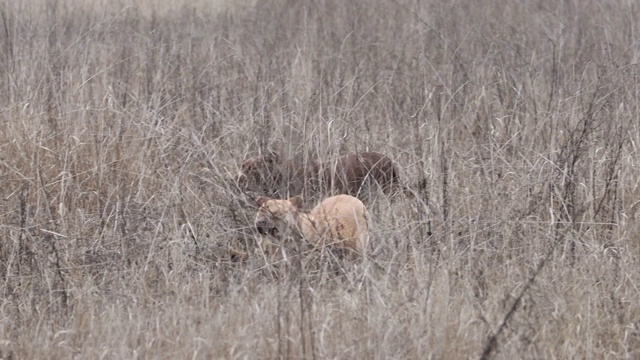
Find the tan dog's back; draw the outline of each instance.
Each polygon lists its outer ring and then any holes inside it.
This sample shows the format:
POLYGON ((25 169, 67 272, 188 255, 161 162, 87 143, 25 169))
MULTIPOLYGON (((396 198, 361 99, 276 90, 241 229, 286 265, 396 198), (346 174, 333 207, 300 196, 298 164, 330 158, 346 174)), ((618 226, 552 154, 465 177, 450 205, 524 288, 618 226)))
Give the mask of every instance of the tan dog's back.
POLYGON ((327 239, 332 243, 340 242, 342 246, 353 250, 364 251, 368 243, 370 227, 371 224, 369 215, 363 203, 358 199, 349 195, 338 195, 327 198, 314 208, 309 214, 313 221, 316 227, 316 234, 320 237, 312 240, 326 244, 327 239))

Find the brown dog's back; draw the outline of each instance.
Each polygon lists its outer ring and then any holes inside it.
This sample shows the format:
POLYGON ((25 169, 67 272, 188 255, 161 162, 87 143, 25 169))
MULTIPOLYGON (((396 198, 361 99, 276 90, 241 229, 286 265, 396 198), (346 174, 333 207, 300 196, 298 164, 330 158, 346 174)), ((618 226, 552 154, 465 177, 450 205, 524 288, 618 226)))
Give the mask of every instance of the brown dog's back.
POLYGON ((309 160, 305 162, 299 157, 281 161, 276 161, 277 157, 257 157, 249 159, 244 162, 238 180, 243 179, 245 185, 248 189, 261 191, 265 195, 283 197, 304 194, 307 199, 317 198, 319 194, 347 194, 358 197, 365 185, 378 184, 386 193, 399 184, 398 170, 394 162, 388 156, 374 152, 362 152, 342 156, 330 161, 319 163, 309 160))
POLYGON ((398 172, 395 164, 390 158, 382 154, 374 152, 365 152, 342 156, 331 162, 323 163, 321 171, 324 182, 332 193, 339 193, 357 196, 365 185, 378 184, 386 192, 399 183, 398 172))

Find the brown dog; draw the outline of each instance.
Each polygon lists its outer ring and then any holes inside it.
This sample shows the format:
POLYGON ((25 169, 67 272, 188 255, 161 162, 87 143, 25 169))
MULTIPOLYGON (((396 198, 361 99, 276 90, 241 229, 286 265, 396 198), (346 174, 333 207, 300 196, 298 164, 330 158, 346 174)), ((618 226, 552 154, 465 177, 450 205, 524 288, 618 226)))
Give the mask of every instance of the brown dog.
POLYGON ((395 186, 399 187, 399 172, 394 162, 388 157, 382 154, 374 152, 364 152, 351 154, 339 157, 335 160, 319 163, 310 160, 305 163, 301 158, 295 158, 282 161, 277 153, 271 152, 265 155, 254 157, 244 161, 237 179, 238 183, 247 190, 257 191, 270 196, 288 196, 304 194, 309 198, 318 193, 345 194, 356 196, 363 190, 364 186, 376 183, 387 193, 395 186))

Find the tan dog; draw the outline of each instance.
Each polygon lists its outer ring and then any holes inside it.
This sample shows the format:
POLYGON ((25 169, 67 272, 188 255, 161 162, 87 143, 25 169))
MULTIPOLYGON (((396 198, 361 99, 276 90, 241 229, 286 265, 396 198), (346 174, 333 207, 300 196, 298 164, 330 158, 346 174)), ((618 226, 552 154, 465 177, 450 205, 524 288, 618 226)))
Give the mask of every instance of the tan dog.
POLYGON ((314 195, 326 189, 331 194, 346 194, 357 196, 367 183, 378 183, 387 194, 395 186, 400 189, 399 172, 394 162, 388 157, 382 154, 374 152, 363 152, 342 156, 333 161, 318 163, 311 160, 305 163, 299 157, 282 161, 278 153, 270 152, 265 155, 254 157, 244 161, 237 179, 238 183, 245 189, 256 191, 272 196, 309 195, 314 195))
POLYGON ((255 226, 260 235, 268 235, 282 240, 285 236, 290 236, 297 240, 304 239, 314 246, 321 247, 333 245, 363 254, 368 243, 371 221, 367 210, 362 202, 356 198, 348 195, 340 195, 327 198, 308 213, 302 211, 302 200, 299 196, 286 199, 272 199, 260 196, 256 200, 259 207, 255 220, 255 226))

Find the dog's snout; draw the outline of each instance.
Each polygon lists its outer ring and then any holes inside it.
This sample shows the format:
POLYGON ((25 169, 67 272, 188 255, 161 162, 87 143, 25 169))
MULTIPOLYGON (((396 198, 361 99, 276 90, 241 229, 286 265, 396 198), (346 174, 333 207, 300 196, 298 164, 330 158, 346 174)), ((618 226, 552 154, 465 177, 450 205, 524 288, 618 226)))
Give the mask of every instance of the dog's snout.
POLYGON ((256 221, 255 226, 255 227, 259 234, 264 235, 265 235, 269 234, 270 230, 272 227, 267 221, 261 220, 260 221, 256 221))

